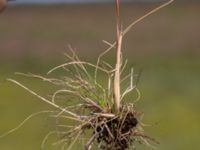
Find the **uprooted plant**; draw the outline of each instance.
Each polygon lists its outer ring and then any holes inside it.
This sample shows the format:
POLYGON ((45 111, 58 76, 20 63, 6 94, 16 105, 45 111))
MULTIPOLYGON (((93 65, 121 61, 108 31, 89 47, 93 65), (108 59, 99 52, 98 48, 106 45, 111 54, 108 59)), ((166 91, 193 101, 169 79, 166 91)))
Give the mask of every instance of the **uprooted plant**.
POLYGON ((29 77, 37 78, 50 83, 58 87, 58 90, 53 93, 50 100, 47 99, 39 95, 22 84, 12 79, 7 79, 10 81, 18 85, 48 104, 54 107, 56 110, 48 111, 42 111, 30 116, 17 127, 1 136, 2 137, 16 130, 24 124, 27 120, 36 115, 43 113, 50 113, 57 121, 57 126, 55 131, 49 133, 44 139, 41 147, 43 148, 48 137, 53 134, 59 134, 61 139, 53 144, 56 145, 61 144, 63 149, 67 148, 71 149, 78 139, 83 135, 90 132, 91 136, 85 141, 84 150, 90 150, 93 146, 97 146, 99 149, 112 150, 124 150, 135 146, 135 142, 149 145, 149 141, 157 142, 145 134, 142 128, 143 126, 140 119, 141 114, 135 109, 135 102, 140 99, 140 93, 137 87, 137 76, 131 68, 129 75, 122 76, 128 62, 122 62, 122 56, 121 51, 123 38, 133 26, 145 18, 173 2, 173 0, 171 0, 156 8, 130 24, 128 27, 123 30, 121 26, 119 6, 120 8, 119 0, 115 0, 116 8, 116 42, 112 43, 104 42, 110 47, 99 56, 96 65, 89 62, 81 61, 73 49, 69 44, 69 48, 71 51, 71 55, 66 54, 66 56, 69 60, 69 62, 60 65, 50 70, 48 74, 52 73, 58 69, 63 69, 67 72, 67 76, 63 76, 62 78, 51 78, 33 74, 20 74, 29 77), (112 49, 116 50, 115 66, 113 66, 107 62, 103 61, 102 57, 108 53, 112 49), (128 103, 125 99, 125 96, 131 92, 136 92, 138 96, 132 103, 128 103), (65 100, 74 99, 73 104, 60 103, 58 99, 62 99, 65 94, 65 100), (106 79, 106 87, 98 78, 99 73, 105 75, 104 82, 106 79), (72 120, 74 123, 62 124, 60 120, 64 120, 72 120), (120 88, 122 84, 128 81, 128 86, 124 89, 120 88), (93 70, 93 74, 92 72, 88 70, 93 70))

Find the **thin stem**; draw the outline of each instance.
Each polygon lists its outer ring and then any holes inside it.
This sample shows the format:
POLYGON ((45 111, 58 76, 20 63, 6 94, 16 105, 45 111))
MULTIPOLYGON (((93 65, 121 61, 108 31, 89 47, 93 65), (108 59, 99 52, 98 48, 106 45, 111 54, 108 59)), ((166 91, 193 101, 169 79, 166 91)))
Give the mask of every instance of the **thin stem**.
POLYGON ((168 0, 170 1, 166 2, 163 4, 157 7, 149 12, 138 19, 133 22, 126 28, 125 29, 123 32, 123 36, 129 32, 134 25, 135 27, 135 25, 143 20, 149 16, 153 14, 163 8, 167 6, 173 2, 175 1, 173 0, 168 0))
POLYGON ((116 26, 117 30, 116 35, 117 33, 117 37, 116 44, 117 42, 116 51, 116 62, 115 71, 113 89, 114 105, 115 113, 118 114, 120 109, 120 96, 121 98, 120 89, 120 80, 121 64, 121 50, 123 34, 121 33, 120 26, 120 20, 119 7, 120 3, 119 5, 119 0, 115 0, 116 6, 116 11, 117 15, 116 22, 117 20, 116 26))

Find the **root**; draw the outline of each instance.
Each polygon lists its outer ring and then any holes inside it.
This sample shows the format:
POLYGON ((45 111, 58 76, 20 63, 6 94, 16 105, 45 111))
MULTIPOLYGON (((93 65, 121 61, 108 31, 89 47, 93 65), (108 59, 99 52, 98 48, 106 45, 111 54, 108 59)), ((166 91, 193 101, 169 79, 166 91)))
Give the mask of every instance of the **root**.
POLYGON ((93 132, 91 137, 88 141, 85 146, 85 150, 89 150, 92 146, 95 141, 97 143, 99 148, 103 150, 111 150, 109 149, 118 150, 123 150, 127 149, 134 143, 136 136, 134 136, 134 133, 138 130, 137 127, 138 123, 137 116, 138 115, 134 108, 130 106, 124 106, 123 111, 117 116, 110 117, 100 116, 98 115, 89 121, 87 126, 85 127, 87 128, 82 128, 82 130, 86 130, 91 129, 93 132))

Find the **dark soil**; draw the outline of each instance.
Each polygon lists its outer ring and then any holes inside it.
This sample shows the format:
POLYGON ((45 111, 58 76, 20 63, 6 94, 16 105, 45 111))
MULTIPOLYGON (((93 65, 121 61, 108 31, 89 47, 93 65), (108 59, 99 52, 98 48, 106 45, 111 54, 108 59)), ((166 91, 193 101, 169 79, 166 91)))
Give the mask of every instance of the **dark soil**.
POLYGON ((134 141, 132 137, 134 128, 137 126, 138 122, 136 118, 132 112, 128 112, 124 116, 120 118, 116 118, 104 124, 99 125, 94 133, 98 133, 96 140, 102 150, 124 150, 129 148, 129 147, 133 142, 134 141))

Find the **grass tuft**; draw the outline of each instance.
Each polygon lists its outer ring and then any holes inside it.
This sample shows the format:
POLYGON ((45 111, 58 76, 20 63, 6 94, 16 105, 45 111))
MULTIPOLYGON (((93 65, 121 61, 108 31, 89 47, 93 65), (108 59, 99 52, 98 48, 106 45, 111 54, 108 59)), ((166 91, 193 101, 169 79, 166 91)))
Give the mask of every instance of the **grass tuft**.
POLYGON ((47 99, 39 95, 35 92, 14 79, 6 79, 21 87, 44 102, 52 107, 52 111, 44 111, 33 114, 26 119, 17 127, 7 132, 0 137, 3 137, 17 130, 27 121, 34 116, 43 113, 51 113, 50 117, 55 118, 56 122, 56 130, 48 133, 45 137, 40 147, 44 149, 46 142, 50 136, 56 134, 60 139, 51 145, 55 146, 60 145, 62 150, 66 149, 68 150, 72 148, 76 142, 80 140, 84 137, 84 149, 89 150, 93 147, 97 146, 99 149, 106 150, 125 150, 131 147, 135 147, 135 143, 141 143, 150 146, 149 141, 157 143, 154 139, 146 135, 143 130, 143 125, 141 121, 141 114, 137 110, 135 104, 141 97, 140 91, 137 87, 137 79, 134 78, 139 76, 135 75, 133 68, 128 75, 123 75, 124 70, 126 70, 127 62, 122 60, 122 44, 123 38, 130 30, 133 26, 157 11, 173 2, 173 0, 171 0, 156 8, 130 24, 124 31, 121 27, 120 10, 120 0, 115 0, 116 4, 116 42, 112 43, 104 41, 109 47, 101 54, 99 56, 96 64, 81 60, 70 45, 68 47, 72 54, 65 54, 68 60, 69 61, 53 68, 48 72, 46 77, 30 73, 26 74, 20 73, 16 73, 19 75, 40 79, 43 81, 48 82, 57 87, 58 90, 55 91, 49 99, 47 99), (109 51, 115 49, 116 51, 116 62, 114 66, 111 65, 102 59, 109 51), (59 78, 54 78, 48 77, 54 72, 62 68, 67 74, 59 78), (132 92, 137 92, 138 97, 130 103, 126 101, 126 95, 132 92), (97 77, 101 74, 105 74, 105 77, 100 79, 97 77), (107 81, 105 86, 101 80, 107 81), (66 103, 61 103, 64 97, 66 103), (127 85, 126 87, 121 87, 122 84, 127 85), (90 132, 90 137, 86 138, 87 136, 90 132), (68 102, 72 100, 72 104, 68 102))

